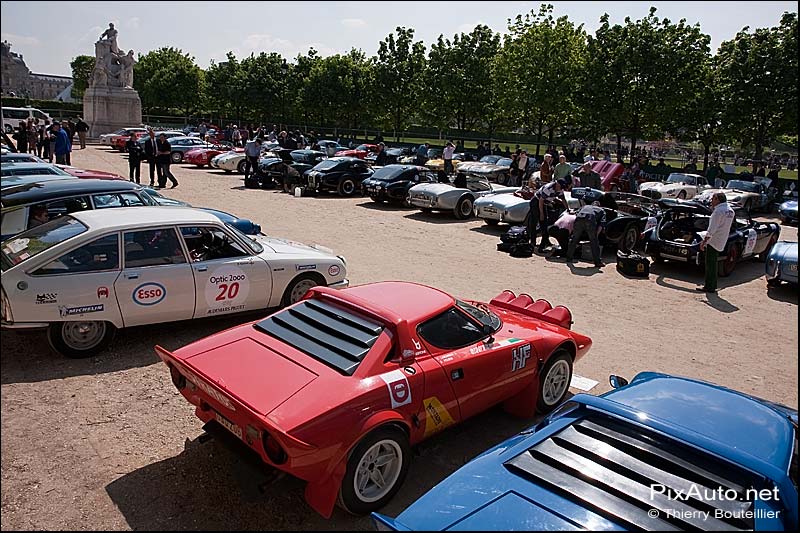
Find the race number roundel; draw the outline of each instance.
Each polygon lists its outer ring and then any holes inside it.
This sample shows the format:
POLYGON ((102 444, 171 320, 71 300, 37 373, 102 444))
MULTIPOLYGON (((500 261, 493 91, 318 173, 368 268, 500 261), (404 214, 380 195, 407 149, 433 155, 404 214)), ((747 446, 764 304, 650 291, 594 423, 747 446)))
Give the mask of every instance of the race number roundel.
POLYGON ((205 289, 205 296, 210 312, 226 312, 243 310, 249 291, 249 280, 245 272, 240 268, 234 265, 225 265, 209 273, 207 279, 205 289))

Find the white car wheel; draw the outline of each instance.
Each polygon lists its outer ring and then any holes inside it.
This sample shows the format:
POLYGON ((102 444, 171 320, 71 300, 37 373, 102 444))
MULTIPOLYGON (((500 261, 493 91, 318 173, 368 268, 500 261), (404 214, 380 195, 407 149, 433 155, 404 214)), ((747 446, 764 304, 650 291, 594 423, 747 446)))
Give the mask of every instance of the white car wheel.
POLYGON ((572 359, 569 353, 562 349, 552 354, 543 369, 540 375, 539 396, 537 403, 537 410, 542 414, 549 412, 561 402, 566 394, 570 385, 572 374, 572 359))
POLYGON ((321 285, 325 285, 324 280, 320 281, 321 276, 309 274, 305 274, 296 278, 287 286, 282 299, 282 306, 288 306, 293 304, 300 300, 311 288, 321 285))
POLYGON ((115 329, 112 324, 102 321, 66 321, 51 324, 48 329, 48 339, 54 350, 68 357, 75 358, 89 357, 102 350, 110 341, 115 329))

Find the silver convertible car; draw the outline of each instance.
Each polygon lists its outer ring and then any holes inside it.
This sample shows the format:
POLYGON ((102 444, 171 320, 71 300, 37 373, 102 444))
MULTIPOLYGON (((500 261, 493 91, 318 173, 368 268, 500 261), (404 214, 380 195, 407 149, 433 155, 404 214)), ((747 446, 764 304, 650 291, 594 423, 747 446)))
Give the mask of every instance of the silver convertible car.
MULTIPOLYGON (((530 208, 530 199, 525 198, 531 195, 522 193, 526 188, 518 188, 509 193, 499 194, 479 198, 473 203, 476 216, 482 219, 489 225, 496 225, 502 222, 511 225, 527 224, 527 219, 530 208)), ((572 198, 569 191, 565 191, 564 195, 570 208, 576 209, 581 207, 580 201, 572 198)))
POLYGON ((518 189, 514 187, 504 187, 490 182, 486 179, 468 175, 466 179, 466 189, 443 183, 427 183, 414 186, 409 191, 408 204, 420 208, 424 213, 435 210, 442 211, 452 211, 457 219, 463 219, 471 218, 473 214, 474 203, 476 199, 489 195, 494 195, 502 193, 512 193, 518 189))

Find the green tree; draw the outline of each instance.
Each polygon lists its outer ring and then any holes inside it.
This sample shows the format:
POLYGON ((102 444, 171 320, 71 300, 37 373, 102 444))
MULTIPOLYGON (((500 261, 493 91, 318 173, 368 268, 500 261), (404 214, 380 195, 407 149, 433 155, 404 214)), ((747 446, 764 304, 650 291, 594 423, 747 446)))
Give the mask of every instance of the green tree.
POLYGON ((577 26, 565 16, 554 19, 552 5, 542 4, 538 12, 532 11, 524 16, 520 15, 508 22, 509 33, 498 56, 496 80, 499 85, 501 106, 505 115, 512 117, 516 125, 528 131, 537 133, 537 156, 544 131, 548 131, 551 143, 557 128, 573 122, 578 112, 578 92, 586 55, 586 39, 582 24, 577 26))
POLYGON ((295 59, 290 74, 286 80, 287 88, 287 103, 291 120, 296 123, 302 122, 307 127, 312 118, 315 110, 304 103, 304 92, 306 87, 313 67, 316 62, 320 60, 318 53, 312 46, 305 55, 298 54, 295 59))
POLYGON ((282 123, 286 122, 288 97, 287 90, 287 79, 289 75, 289 66, 285 59, 279 54, 274 52, 269 54, 262 52, 257 55, 252 54, 241 61, 242 77, 241 90, 237 97, 242 100, 245 109, 263 123, 267 122, 267 117, 279 116, 282 123), (286 74, 282 73, 285 67, 286 74))
POLYGON ((757 29, 751 34, 748 27, 743 28, 734 39, 721 44, 717 53, 725 112, 725 126, 744 146, 754 146, 755 157, 760 159, 764 149, 776 135, 797 133, 797 13, 785 13, 777 27, 757 29))
POLYGON ((445 39, 440 35, 437 42, 430 49, 425 77, 423 115, 429 122, 443 129, 452 126, 461 131, 486 126, 486 118, 491 113, 494 102, 493 72, 494 62, 500 47, 500 36, 484 25, 478 25, 468 34, 463 33, 454 35, 453 40, 445 39))
POLYGON ((232 52, 227 52, 226 61, 217 63, 213 61, 205 72, 206 88, 204 96, 205 108, 213 113, 228 117, 233 114, 239 122, 244 108, 243 103, 239 96, 243 82, 242 70, 240 63, 232 52))
POLYGON ((88 83, 95 65, 95 58, 87 55, 79 55, 74 58, 70 64, 72 71, 73 85, 72 92, 72 96, 77 99, 82 98, 85 91, 88 86, 88 83))
POLYGON ((409 124, 419 102, 425 64, 425 47, 421 41, 413 42, 414 30, 402 27, 396 27, 397 36, 391 32, 379 45, 377 56, 374 60, 374 71, 375 75, 374 94, 378 107, 378 117, 385 129, 393 129, 397 141, 402 130, 409 124))
POLYGON ((204 71, 195 64, 194 58, 177 49, 169 47, 152 51, 140 57, 134 68, 134 88, 138 91, 145 109, 155 107, 179 109, 189 116, 195 110, 202 101, 202 96, 204 89, 204 71))
POLYGON ((723 102, 722 85, 718 66, 712 58, 700 66, 700 85, 695 92, 686 103, 686 114, 681 127, 670 132, 677 138, 683 140, 699 141, 704 147, 703 170, 707 172, 709 156, 712 147, 728 139, 723 123, 725 110, 723 102))

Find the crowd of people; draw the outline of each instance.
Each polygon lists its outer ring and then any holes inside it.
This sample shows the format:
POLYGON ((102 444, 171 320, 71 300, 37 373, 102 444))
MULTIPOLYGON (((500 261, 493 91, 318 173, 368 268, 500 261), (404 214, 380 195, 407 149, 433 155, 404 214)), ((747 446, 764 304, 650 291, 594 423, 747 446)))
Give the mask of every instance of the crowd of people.
POLYGON ((14 141, 16 150, 20 152, 33 154, 52 163, 54 159, 59 164, 70 165, 72 148, 77 133, 81 149, 85 149, 87 134, 90 126, 79 116, 76 122, 69 120, 62 122, 55 120, 51 123, 48 118, 40 122, 38 118, 30 118, 26 121, 20 121, 11 136, 14 141))

